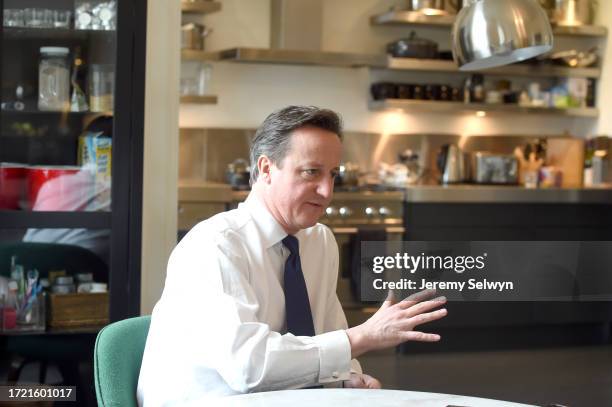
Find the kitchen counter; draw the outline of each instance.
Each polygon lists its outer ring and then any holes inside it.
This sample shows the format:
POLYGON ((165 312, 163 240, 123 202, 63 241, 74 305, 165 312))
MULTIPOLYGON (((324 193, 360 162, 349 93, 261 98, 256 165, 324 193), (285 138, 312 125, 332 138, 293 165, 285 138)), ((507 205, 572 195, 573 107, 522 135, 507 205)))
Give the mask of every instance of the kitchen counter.
POLYGON ((563 204, 612 204, 612 188, 582 188, 570 189, 566 188, 530 189, 514 186, 457 185, 451 185, 445 186, 434 185, 430 186, 416 186, 407 188, 404 197, 406 202, 411 203, 540 203, 563 204))
POLYGON ((232 194, 233 192, 229 184, 200 181, 181 181, 179 184, 178 196, 179 202, 203 202, 224 203, 228 203, 232 201, 232 194))
MULTIPOLYGON (((450 185, 446 186, 434 185, 413 186, 408 188, 403 192, 398 191, 384 192, 385 198, 403 200, 409 203, 547 203, 570 204, 612 204, 612 186, 597 188, 570 188, 530 189, 514 186, 466 185, 450 185)), ((228 184, 220 183, 196 181, 184 181, 179 184, 179 202, 215 202, 219 203, 242 202, 248 195, 250 191, 234 191, 228 184)), ((352 199, 365 201, 380 198, 380 192, 375 195, 367 191, 362 192, 334 192, 334 200, 352 199)))

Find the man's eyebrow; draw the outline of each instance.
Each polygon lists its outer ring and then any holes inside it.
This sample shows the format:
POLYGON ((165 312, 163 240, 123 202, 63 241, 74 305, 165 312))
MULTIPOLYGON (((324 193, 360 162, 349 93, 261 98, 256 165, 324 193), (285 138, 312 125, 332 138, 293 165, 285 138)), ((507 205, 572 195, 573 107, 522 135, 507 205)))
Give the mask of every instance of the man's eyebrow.
POLYGON ((308 162, 301 163, 300 166, 303 167, 307 166, 311 167, 315 167, 320 168, 324 166, 322 163, 312 161, 308 161, 308 162))

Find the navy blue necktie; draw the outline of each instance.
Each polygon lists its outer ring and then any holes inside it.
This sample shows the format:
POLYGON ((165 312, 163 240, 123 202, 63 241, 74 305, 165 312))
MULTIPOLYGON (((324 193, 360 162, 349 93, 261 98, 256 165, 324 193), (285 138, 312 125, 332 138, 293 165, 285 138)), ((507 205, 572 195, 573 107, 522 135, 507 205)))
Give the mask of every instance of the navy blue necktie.
POLYGON ((305 279, 302 271, 299 253, 299 241, 295 236, 289 235, 282 240, 283 245, 291 252, 285 263, 284 278, 284 285, 287 332, 297 336, 315 336, 312 316, 305 279))

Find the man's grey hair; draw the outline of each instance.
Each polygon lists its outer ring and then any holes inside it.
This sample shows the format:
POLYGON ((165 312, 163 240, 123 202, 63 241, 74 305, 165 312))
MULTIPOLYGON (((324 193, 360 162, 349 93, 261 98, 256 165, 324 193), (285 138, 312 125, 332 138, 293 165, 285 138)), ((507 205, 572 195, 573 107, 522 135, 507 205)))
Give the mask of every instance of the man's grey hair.
POLYGON ((250 151, 250 184, 253 185, 257 179, 259 174, 257 163, 258 159, 263 155, 267 156, 274 164, 280 168, 286 155, 289 150, 292 132, 300 128, 310 126, 333 132, 342 140, 342 121, 339 115, 334 111, 311 106, 290 106, 274 112, 266 118, 255 134, 250 151))

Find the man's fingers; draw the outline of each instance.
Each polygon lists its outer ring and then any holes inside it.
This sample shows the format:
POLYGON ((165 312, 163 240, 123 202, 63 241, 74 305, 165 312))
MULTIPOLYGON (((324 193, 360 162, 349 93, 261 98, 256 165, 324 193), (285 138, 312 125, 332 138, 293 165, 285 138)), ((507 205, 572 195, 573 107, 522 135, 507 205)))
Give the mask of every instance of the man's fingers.
POLYGON ((428 289, 412 294, 405 298, 399 303, 401 308, 407 308, 416 304, 420 302, 430 300, 434 298, 436 294, 436 289, 428 289))
POLYGON ((405 342, 406 341, 429 342, 436 342, 441 339, 440 335, 421 332, 415 331, 407 331, 402 336, 405 342))
POLYGON ((371 376, 367 375, 363 375, 365 383, 366 383, 366 387, 370 389, 381 389, 382 387, 381 382, 377 379, 371 376))
POLYGON ((446 303, 446 298, 442 296, 428 301, 421 302, 410 307, 406 308, 402 305, 399 306, 405 310, 406 316, 410 317, 426 312, 443 305, 446 303))
POLYGON ((415 327, 420 325, 426 323, 440 319, 447 315, 447 311, 444 307, 442 309, 427 313, 423 313, 406 319, 406 323, 404 325, 407 327, 415 327))

